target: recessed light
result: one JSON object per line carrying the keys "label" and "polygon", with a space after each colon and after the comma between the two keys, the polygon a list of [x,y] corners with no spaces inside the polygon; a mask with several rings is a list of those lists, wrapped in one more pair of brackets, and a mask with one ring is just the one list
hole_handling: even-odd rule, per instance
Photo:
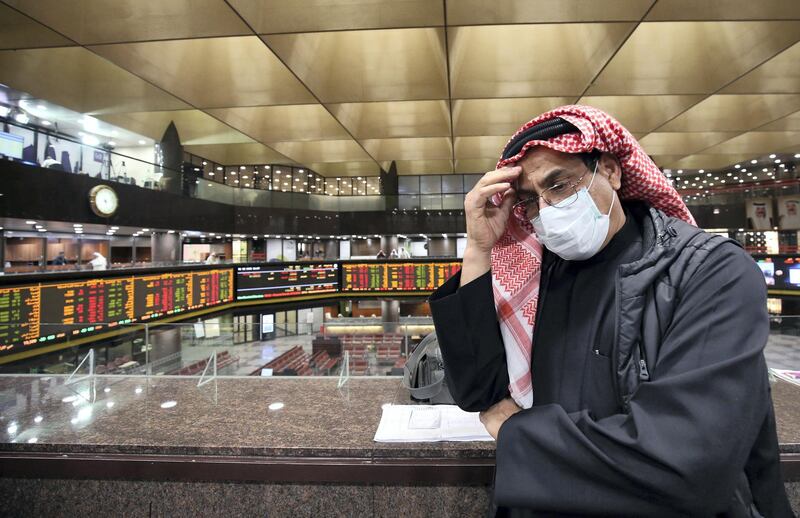
{"label": "recessed light", "polygon": [[36,221],[30,220],[26,220],[26,222],[25,223],[29,225],[35,225],[36,223]]}
{"label": "recessed light", "polygon": [[137,142],[141,145],[145,145],[146,143],[146,141],[144,140],[140,140]]}

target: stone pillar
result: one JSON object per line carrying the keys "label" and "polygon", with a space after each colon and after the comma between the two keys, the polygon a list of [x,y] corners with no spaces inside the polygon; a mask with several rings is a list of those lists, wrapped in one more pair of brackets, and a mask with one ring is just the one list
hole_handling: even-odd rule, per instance
{"label": "stone pillar", "polygon": [[180,237],[178,233],[171,234],[166,232],[153,232],[151,236],[151,260],[153,263],[164,262],[177,262],[182,260],[182,246]]}
{"label": "stone pillar", "polygon": [[381,300],[381,305],[382,323],[384,328],[384,332],[389,333],[394,333],[399,331],[400,309],[399,301],[395,300]]}
{"label": "stone pillar", "polygon": [[41,246],[40,251],[41,255],[40,258],[39,263],[42,268],[46,268],[47,264],[47,238],[41,238]]}
{"label": "stone pillar", "polygon": [[380,179],[381,183],[380,194],[385,198],[385,209],[388,213],[398,209],[399,205],[398,193],[399,189],[399,182],[396,164],[393,160],[387,171],[380,170]]}
{"label": "stone pillar", "polygon": [[[155,158],[156,162],[155,171],[163,174],[161,181],[161,188],[166,191],[178,194],[184,191],[182,167],[183,159],[183,148],[176,128],[174,122],[170,122],[161,140],[157,145]],[[189,192],[185,192],[184,195],[189,195]]]}

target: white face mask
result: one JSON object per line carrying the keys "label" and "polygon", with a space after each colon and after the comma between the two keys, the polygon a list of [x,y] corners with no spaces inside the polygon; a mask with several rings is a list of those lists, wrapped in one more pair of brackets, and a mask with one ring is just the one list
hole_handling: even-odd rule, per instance
{"label": "white face mask", "polygon": [[547,249],[566,260],[585,260],[595,255],[601,248],[608,234],[610,222],[610,214],[616,198],[616,192],[612,190],[612,202],[608,214],[601,214],[588,190],[594,181],[597,165],[596,165],[588,188],[582,188],[577,191],[577,200],[566,206],[548,206],[540,209],[538,216],[530,220],[539,239]]}

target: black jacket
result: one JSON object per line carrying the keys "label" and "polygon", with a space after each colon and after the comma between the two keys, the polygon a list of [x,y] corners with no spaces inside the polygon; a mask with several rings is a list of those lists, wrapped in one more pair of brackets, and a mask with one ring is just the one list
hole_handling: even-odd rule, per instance
{"label": "black jacket", "polygon": [[[783,485],[767,369],[762,351],[769,331],[765,281],[755,263],[734,241],[710,234],[644,205],[633,205],[632,214],[642,222],[643,258],[619,268],[616,284],[616,332],[612,359],[616,375],[611,377],[619,413],[597,420],[586,411],[567,414],[559,404],[537,405],[534,379],[534,407],[514,415],[499,429],[494,503],[504,507],[529,509],[550,514],[637,516],[792,516]],[[459,274],[437,290],[429,300],[446,367],[450,390],[461,409],[480,412],[508,395],[508,377],[502,340],[495,315],[489,273],[471,283],[470,297],[460,297]],[[540,296],[540,304],[546,304],[546,293]]]}

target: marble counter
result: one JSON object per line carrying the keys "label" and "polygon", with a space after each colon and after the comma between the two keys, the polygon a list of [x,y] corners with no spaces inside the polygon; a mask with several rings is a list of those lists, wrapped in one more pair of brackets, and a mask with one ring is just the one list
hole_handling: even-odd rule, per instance
{"label": "marble counter", "polygon": [[[135,377],[101,376],[67,385],[63,376],[0,376],[0,421],[3,432],[0,453],[21,454],[116,455],[204,456],[262,458],[346,459],[353,465],[369,460],[438,459],[442,462],[476,460],[478,466],[493,464],[494,442],[458,442],[399,444],[376,443],[372,441],[384,404],[406,404],[410,401],[398,378],[352,378],[341,388],[337,388],[337,380],[329,378],[218,378],[199,388],[196,379],[181,377]],[[779,380],[772,388],[782,453],[800,453],[800,388]]]}

